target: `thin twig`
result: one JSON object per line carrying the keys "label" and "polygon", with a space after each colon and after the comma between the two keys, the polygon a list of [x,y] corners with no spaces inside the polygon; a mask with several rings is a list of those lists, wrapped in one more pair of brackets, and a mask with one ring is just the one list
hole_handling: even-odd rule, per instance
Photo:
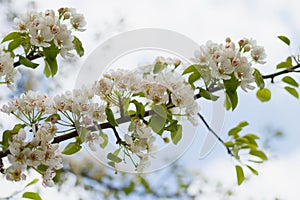
{"label": "thin twig", "polygon": [[217,134],[208,124],[204,118],[200,113],[197,113],[197,114],[207,128],[222,144],[226,147],[228,154],[231,154],[229,155],[234,156],[230,149],[227,147],[225,143]]}

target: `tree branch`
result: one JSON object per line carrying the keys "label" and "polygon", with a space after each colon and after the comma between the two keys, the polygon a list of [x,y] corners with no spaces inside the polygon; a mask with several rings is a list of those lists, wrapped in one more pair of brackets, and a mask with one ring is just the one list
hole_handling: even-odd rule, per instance
{"label": "tree branch", "polygon": [[225,143],[217,134],[208,124],[204,118],[200,113],[197,113],[197,114],[202,121],[205,125],[206,127],[218,140],[220,142],[224,145],[227,150],[228,154],[229,154],[234,157],[233,153],[231,151],[226,145]]}
{"label": "tree branch", "polygon": [[299,68],[300,68],[300,64],[298,64],[289,68],[287,68],[278,72],[272,73],[273,74],[263,75],[262,78],[265,79],[271,79],[271,83],[274,83],[274,79],[275,77],[280,75],[289,73],[293,72],[297,72],[299,71],[294,71]]}

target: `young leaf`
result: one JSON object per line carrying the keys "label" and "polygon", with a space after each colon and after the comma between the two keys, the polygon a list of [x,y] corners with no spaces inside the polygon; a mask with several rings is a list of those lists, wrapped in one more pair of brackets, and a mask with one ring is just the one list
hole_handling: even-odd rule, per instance
{"label": "young leaf", "polygon": [[277,65],[277,69],[286,68],[288,68],[292,66],[292,59],[293,58],[289,57],[286,59],[287,60],[280,63]]}
{"label": "young leaf", "polygon": [[299,95],[295,88],[294,88],[287,86],[285,87],[284,88],[284,89],[296,98],[298,99],[299,97]]}
{"label": "young leaf", "polygon": [[8,46],[7,50],[11,52],[12,51],[17,48],[22,44],[22,39],[20,38],[16,38],[18,39],[15,39],[8,44]]}
{"label": "young leaf", "polygon": [[33,62],[27,58],[20,55],[17,56],[19,56],[19,60],[20,64],[21,64],[27,67],[34,69],[40,65],[38,64]]}
{"label": "young leaf", "polygon": [[7,41],[12,40],[19,38],[21,37],[19,36],[21,36],[19,32],[12,32],[10,33],[4,37],[2,41],[0,42],[3,43]]}
{"label": "young leaf", "polygon": [[233,73],[231,76],[231,79],[227,80],[223,80],[224,84],[226,95],[228,98],[227,100],[230,104],[233,111],[236,107],[238,103],[238,97],[237,92],[236,90],[240,83]]}
{"label": "young leaf", "polygon": [[263,160],[267,160],[268,159],[264,152],[263,152],[259,150],[252,150],[248,153],[250,154],[257,157],[261,158]]}
{"label": "young leaf", "polygon": [[181,140],[182,136],[182,127],[181,125],[177,125],[177,130],[172,132],[171,133],[171,138],[173,143],[176,144]]}
{"label": "young leaf", "polygon": [[166,119],[167,117],[167,111],[165,107],[166,106],[160,105],[156,105],[151,109],[153,109],[155,113],[159,115],[161,117]]}
{"label": "young leaf", "polygon": [[155,132],[159,134],[161,133],[161,132],[164,128],[166,122],[166,118],[164,118],[158,115],[155,115],[151,116],[150,120],[149,125],[152,129]]}
{"label": "young leaf", "polygon": [[84,55],[84,49],[82,45],[82,42],[78,39],[80,38],[78,38],[75,36],[74,35],[73,43],[77,54],[81,57]]}
{"label": "young leaf", "polygon": [[157,62],[154,67],[153,72],[155,74],[156,74],[162,71],[168,64],[167,63]]}
{"label": "young leaf", "polygon": [[107,106],[106,110],[105,110],[108,122],[113,126],[118,126],[118,125],[114,117],[113,111],[108,107]]}
{"label": "young leaf", "polygon": [[279,39],[289,46],[290,44],[290,39],[285,36],[281,35],[282,36],[278,36]]}
{"label": "young leaf", "polygon": [[237,177],[238,185],[241,185],[245,179],[244,173],[242,167],[238,165],[236,165],[236,171]]}
{"label": "young leaf", "polygon": [[261,89],[265,87],[264,79],[262,77],[261,73],[256,69],[254,69],[254,73],[253,74],[255,78],[256,85]]}
{"label": "young leaf", "polygon": [[100,137],[102,137],[103,141],[104,142],[100,144],[100,147],[104,149],[107,145],[108,143],[108,137],[104,132],[100,130],[99,133]]}
{"label": "young leaf", "polygon": [[108,153],[107,158],[108,159],[115,163],[119,163],[123,160],[117,156],[116,155],[112,153]]}
{"label": "young leaf", "polygon": [[24,187],[28,187],[37,183],[39,180],[38,178],[37,178],[33,180]]}
{"label": "young leaf", "polygon": [[215,101],[220,97],[215,95],[214,95],[209,92],[206,90],[202,88],[200,88],[199,95],[204,98],[210,100]]}
{"label": "young leaf", "polygon": [[266,102],[270,100],[271,98],[271,91],[269,89],[265,88],[261,89],[259,89],[256,94],[257,98],[262,102]]}
{"label": "young leaf", "polygon": [[289,76],[286,76],[282,78],[282,81],[293,86],[298,87],[299,85],[297,81],[296,82],[294,78],[293,80],[293,78]]}
{"label": "young leaf", "polygon": [[133,103],[135,105],[136,109],[136,115],[141,116],[139,117],[144,117],[145,113],[145,110],[144,105],[136,100],[132,100],[131,103]]}
{"label": "young leaf", "polygon": [[42,200],[42,199],[38,193],[32,192],[27,192],[23,193],[22,197],[25,198],[31,199],[34,200]]}
{"label": "young leaf", "polygon": [[[54,77],[58,70],[58,66],[56,58],[59,52],[59,50],[55,45],[53,42],[50,47],[43,48],[43,54],[45,57],[45,63],[49,64],[48,65],[49,71],[52,77]],[[44,72],[45,74],[45,69]]]}
{"label": "young leaf", "polygon": [[252,166],[247,165],[248,168],[253,174],[258,175],[258,171],[251,167]]}
{"label": "young leaf", "polygon": [[76,141],[77,142],[70,142],[65,148],[62,152],[62,154],[71,155],[76,153],[81,150],[82,147],[81,147],[80,143]]}
{"label": "young leaf", "polygon": [[44,59],[45,63],[44,61],[45,65],[44,70],[44,74],[48,79],[51,75],[51,72],[50,67],[47,61],[45,60],[47,59]]}

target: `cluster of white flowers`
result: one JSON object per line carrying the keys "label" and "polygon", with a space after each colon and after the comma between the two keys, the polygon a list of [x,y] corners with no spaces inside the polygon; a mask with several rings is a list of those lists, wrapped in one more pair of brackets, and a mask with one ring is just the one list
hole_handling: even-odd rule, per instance
{"label": "cluster of white flowers", "polygon": [[235,76],[240,82],[241,88],[246,91],[254,87],[249,84],[255,81],[253,75],[254,70],[251,66],[252,62],[263,64],[265,63],[266,54],[264,49],[262,46],[258,46],[255,40],[245,38],[239,41],[238,47],[232,42],[230,38],[227,38],[225,44],[219,44],[209,41],[205,45],[201,45],[199,50],[195,51],[195,57],[193,61],[201,65],[208,65],[210,68],[212,77],[216,79],[225,80],[231,79],[231,75],[233,72]]}
{"label": "cluster of white flowers", "polygon": [[137,119],[133,121],[131,126],[132,132],[131,134],[125,134],[124,139],[125,137],[125,141],[129,147],[129,150],[140,158],[140,160],[137,166],[136,165],[137,172],[141,172],[145,169],[148,168],[151,163],[149,158],[151,153],[152,153],[156,150],[156,146],[154,144],[155,138],[152,133],[152,128],[148,127],[143,123],[139,120]]}
{"label": "cluster of white flowers", "polygon": [[[194,99],[194,92],[190,85],[180,73],[174,69],[180,65],[180,61],[177,59],[158,57],[154,63],[150,65],[142,66],[134,70],[128,70],[120,69],[106,73],[100,80],[96,82],[94,86],[95,90],[95,93],[105,100],[110,100],[114,93],[114,91],[121,91],[129,96],[134,94],[143,93],[146,99],[154,104],[171,103],[176,107],[180,108],[177,114],[188,117],[194,125],[196,120],[192,120],[193,116],[196,115],[199,110],[199,106]],[[154,69],[157,64],[162,65],[162,69],[158,72],[154,72]]]}
{"label": "cluster of white flowers", "polygon": [[53,179],[55,175],[55,170],[62,168],[62,156],[57,152],[59,144],[51,144],[54,138],[55,133],[57,128],[54,124],[44,122],[41,126],[37,131],[33,126],[33,139],[29,142],[29,136],[23,128],[19,130],[18,134],[14,135],[12,141],[9,141],[9,148],[10,154],[8,154],[8,159],[11,164],[6,170],[6,177],[8,180],[17,181],[24,180],[27,176],[23,173],[28,167],[32,167],[36,168],[42,164],[45,168],[43,176],[43,186],[53,186],[54,184]]}
{"label": "cluster of white flowers", "polygon": [[[19,74],[17,70],[13,67],[14,62],[13,58],[9,52],[5,52],[1,46],[0,48],[0,83],[4,83],[10,85],[8,84],[14,83],[17,78],[18,78]],[[4,80],[2,82],[1,80],[3,76],[4,78]]]}
{"label": "cluster of white flowers", "polygon": [[83,27],[86,25],[86,22],[83,15],[76,12],[76,9],[70,8],[62,8],[58,10],[58,15],[56,15],[54,10],[47,10],[43,12],[38,13],[33,11],[23,15],[19,18],[15,18],[15,27],[18,31],[29,34],[31,44],[38,47],[49,47],[52,41],[58,47],[62,56],[73,55],[68,52],[74,48],[72,30],[80,31],[84,31]]}

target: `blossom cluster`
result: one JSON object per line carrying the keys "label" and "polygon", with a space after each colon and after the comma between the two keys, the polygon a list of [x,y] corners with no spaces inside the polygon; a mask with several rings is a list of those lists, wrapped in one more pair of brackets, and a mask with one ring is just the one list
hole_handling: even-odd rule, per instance
{"label": "blossom cluster", "polygon": [[[118,105],[118,102],[113,101],[114,91],[120,91],[128,96],[132,96],[141,93],[144,101],[149,101],[151,105],[164,104],[170,105],[170,107],[178,108],[180,109],[173,109],[174,112],[179,112],[174,114],[185,116],[194,124],[196,124],[196,122],[193,118],[199,110],[199,105],[194,99],[194,91],[179,71],[174,70],[181,62],[177,59],[158,57],[153,64],[140,66],[139,68],[132,70],[126,70],[122,69],[112,70],[104,74],[102,78],[95,83],[95,93],[105,100]],[[155,68],[159,65],[162,66],[160,70],[156,72]]]}
{"label": "blossom cluster", "polygon": [[15,18],[15,28],[22,33],[28,33],[30,38],[30,42],[33,46],[40,47],[50,47],[52,42],[60,50],[60,54],[64,57],[68,55],[73,55],[68,52],[74,49],[74,45],[73,43],[74,37],[72,34],[72,30],[79,31],[85,31],[84,26],[87,25],[83,15],[79,13],[73,8],[60,8],[57,16],[54,10],[47,10],[44,12],[35,12],[33,11],[23,15],[19,18]]}
{"label": "blossom cluster", "polygon": [[227,37],[225,44],[219,44],[209,41],[204,45],[200,45],[200,50],[195,51],[195,58],[191,59],[195,62],[201,65],[205,65],[210,67],[211,73],[212,78],[219,80],[226,80],[231,79],[232,72],[236,78],[240,81],[240,85],[243,90],[247,91],[247,89],[255,89],[249,84],[254,82],[254,78],[253,74],[254,70],[252,66],[252,62],[261,64],[265,64],[266,55],[265,51],[263,47],[258,45],[255,40],[245,38],[240,40],[238,43],[238,46]]}
{"label": "blossom cluster", "polygon": [[[11,53],[5,52],[1,47],[0,49],[0,84],[8,84],[8,85],[12,83],[17,79],[19,75],[18,71],[14,68],[13,63],[14,65],[14,61],[10,54]],[[3,76],[4,80],[2,82],[1,80]]]}
{"label": "blossom cluster", "polygon": [[57,152],[59,145],[57,144],[51,144],[54,138],[57,129],[55,125],[50,123],[44,122],[38,130],[33,126],[33,139],[29,140],[29,136],[25,130],[22,127],[17,134],[13,135],[12,141],[9,141],[9,150],[8,159],[11,164],[6,170],[6,177],[8,180],[17,181],[23,180],[27,177],[24,172],[28,167],[37,168],[42,165],[46,168],[43,173],[43,186],[53,186],[54,184],[53,179],[55,175],[55,170],[62,168],[62,156]]}

